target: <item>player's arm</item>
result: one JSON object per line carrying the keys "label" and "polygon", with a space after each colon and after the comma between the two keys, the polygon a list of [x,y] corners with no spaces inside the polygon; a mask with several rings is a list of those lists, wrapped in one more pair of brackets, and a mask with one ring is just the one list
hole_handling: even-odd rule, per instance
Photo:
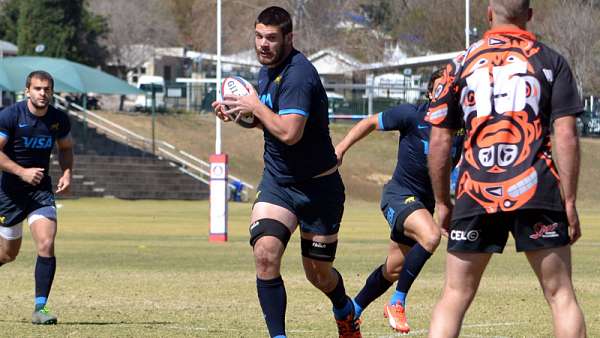
{"label": "player's arm", "polygon": [[1,170],[15,175],[21,178],[23,181],[32,185],[36,185],[40,183],[44,176],[44,168],[25,168],[21,166],[12,160],[5,154],[3,150],[9,138],[0,135],[0,168]]}
{"label": "player's arm", "polygon": [[264,128],[265,128],[273,135],[279,139],[279,140],[288,145],[295,145],[302,137],[307,119],[304,115],[293,113],[282,115],[277,114],[259,101],[260,105],[253,111],[255,116],[260,120]]}
{"label": "player's arm", "polygon": [[58,158],[59,165],[62,171],[62,174],[58,181],[56,193],[59,194],[65,192],[69,190],[71,184],[73,163],[74,162],[73,147],[73,141],[71,135],[67,133],[67,136],[57,140]]}
{"label": "player's arm", "polygon": [[335,152],[338,160],[338,165],[342,165],[343,158],[347,150],[348,150],[357,142],[368,135],[377,128],[378,124],[378,120],[379,114],[376,114],[362,120],[353,127],[337,145],[335,148]]}
{"label": "player's arm", "polygon": [[244,114],[253,113],[255,117],[259,119],[263,128],[265,128],[274,136],[287,145],[292,145],[298,142],[302,137],[307,118],[303,115],[294,113],[286,114],[277,114],[259,100],[258,96],[253,88],[249,88],[249,95],[243,96],[224,95],[222,104],[226,105],[231,108],[224,113],[227,114]]}
{"label": "player's arm", "polygon": [[580,164],[580,151],[579,140],[576,129],[576,117],[571,115],[555,118],[553,125],[554,131],[553,150],[559,174],[561,187],[568,219],[571,239],[571,243],[574,243],[581,235],[580,225],[576,208],[576,197]]}
{"label": "player's arm", "polygon": [[431,181],[435,199],[435,211],[438,218],[438,224],[444,229],[448,228],[452,208],[452,204],[450,196],[450,174],[452,167],[451,156],[451,152],[454,130],[447,128],[432,126],[430,137],[428,160],[428,164],[429,174]]}

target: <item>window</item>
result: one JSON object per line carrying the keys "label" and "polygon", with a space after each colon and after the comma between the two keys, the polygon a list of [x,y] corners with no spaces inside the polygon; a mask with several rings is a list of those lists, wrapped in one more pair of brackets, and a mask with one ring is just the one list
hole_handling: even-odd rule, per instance
{"label": "window", "polygon": [[171,81],[172,74],[171,73],[171,66],[169,65],[165,65],[163,68],[163,77],[165,80],[166,81]]}

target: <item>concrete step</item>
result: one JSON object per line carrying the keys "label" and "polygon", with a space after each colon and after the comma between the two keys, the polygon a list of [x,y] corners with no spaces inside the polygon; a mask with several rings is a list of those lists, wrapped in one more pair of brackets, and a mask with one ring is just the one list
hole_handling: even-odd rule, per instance
{"label": "concrete step", "polygon": [[[72,118],[72,135],[75,141],[75,163],[71,191],[71,195],[60,198],[95,197],[111,197],[127,199],[182,199],[191,200],[208,198],[208,186],[181,172],[178,166],[158,158],[151,154],[118,142],[96,132],[94,128],[89,128],[83,137],[83,124]],[[56,155],[51,160],[50,174],[55,185],[62,173],[59,167]]]}

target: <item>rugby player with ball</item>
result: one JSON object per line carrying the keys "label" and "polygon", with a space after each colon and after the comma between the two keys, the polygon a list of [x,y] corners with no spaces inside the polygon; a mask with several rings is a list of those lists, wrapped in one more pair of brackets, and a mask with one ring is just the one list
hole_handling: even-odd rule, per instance
{"label": "rugby player with ball", "polygon": [[[286,337],[285,327],[286,293],[280,269],[283,254],[292,234],[300,226],[302,262],[307,279],[331,300],[340,337],[360,337],[359,322],[355,317],[353,305],[345,290],[342,276],[333,266],[337,245],[337,237],[343,212],[345,197],[344,185],[338,172],[336,154],[329,134],[328,99],[317,71],[304,55],[293,47],[292,21],[288,11],[276,6],[267,8],[260,13],[255,23],[255,47],[258,60],[263,66],[258,75],[258,92],[251,86],[245,86],[242,80],[227,80],[224,84],[223,100],[214,102],[212,106],[217,116],[224,121],[237,120],[252,115],[262,126],[265,141],[264,156],[265,168],[251,215],[250,238],[255,261],[258,296],[270,337]],[[243,95],[243,87],[248,88],[248,95]]]}

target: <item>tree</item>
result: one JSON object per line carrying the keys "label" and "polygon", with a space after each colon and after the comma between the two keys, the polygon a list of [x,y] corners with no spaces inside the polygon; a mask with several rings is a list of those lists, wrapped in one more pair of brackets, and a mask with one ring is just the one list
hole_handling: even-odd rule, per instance
{"label": "tree", "polygon": [[[109,31],[105,19],[88,12],[84,5],[84,0],[8,0],[3,3],[0,30],[1,38],[17,42],[20,55],[41,55],[55,57],[62,57],[93,66],[102,65],[107,54],[105,49],[97,42]],[[35,50],[37,45],[44,45],[43,51]]]}
{"label": "tree", "polygon": [[[103,41],[110,54],[111,61],[117,64],[125,66],[130,69],[138,67],[151,56],[155,47],[180,46],[181,40],[178,28],[169,6],[163,0],[91,0],[90,7],[93,12],[106,17],[111,29]],[[136,49],[134,45],[141,47]]]}
{"label": "tree", "polygon": [[597,19],[600,15],[600,9],[591,1],[574,1],[554,0],[536,14],[534,10],[534,21],[532,26],[535,32],[539,32],[540,38],[562,54],[570,64],[580,90],[582,94],[591,94],[600,92],[600,75],[598,71],[600,67],[600,59],[598,55],[600,51],[600,26]]}
{"label": "tree", "polygon": [[2,11],[0,14],[0,37],[4,40],[14,43],[18,42],[17,41],[18,35],[17,23],[19,15],[19,1],[6,1],[1,4]]}

